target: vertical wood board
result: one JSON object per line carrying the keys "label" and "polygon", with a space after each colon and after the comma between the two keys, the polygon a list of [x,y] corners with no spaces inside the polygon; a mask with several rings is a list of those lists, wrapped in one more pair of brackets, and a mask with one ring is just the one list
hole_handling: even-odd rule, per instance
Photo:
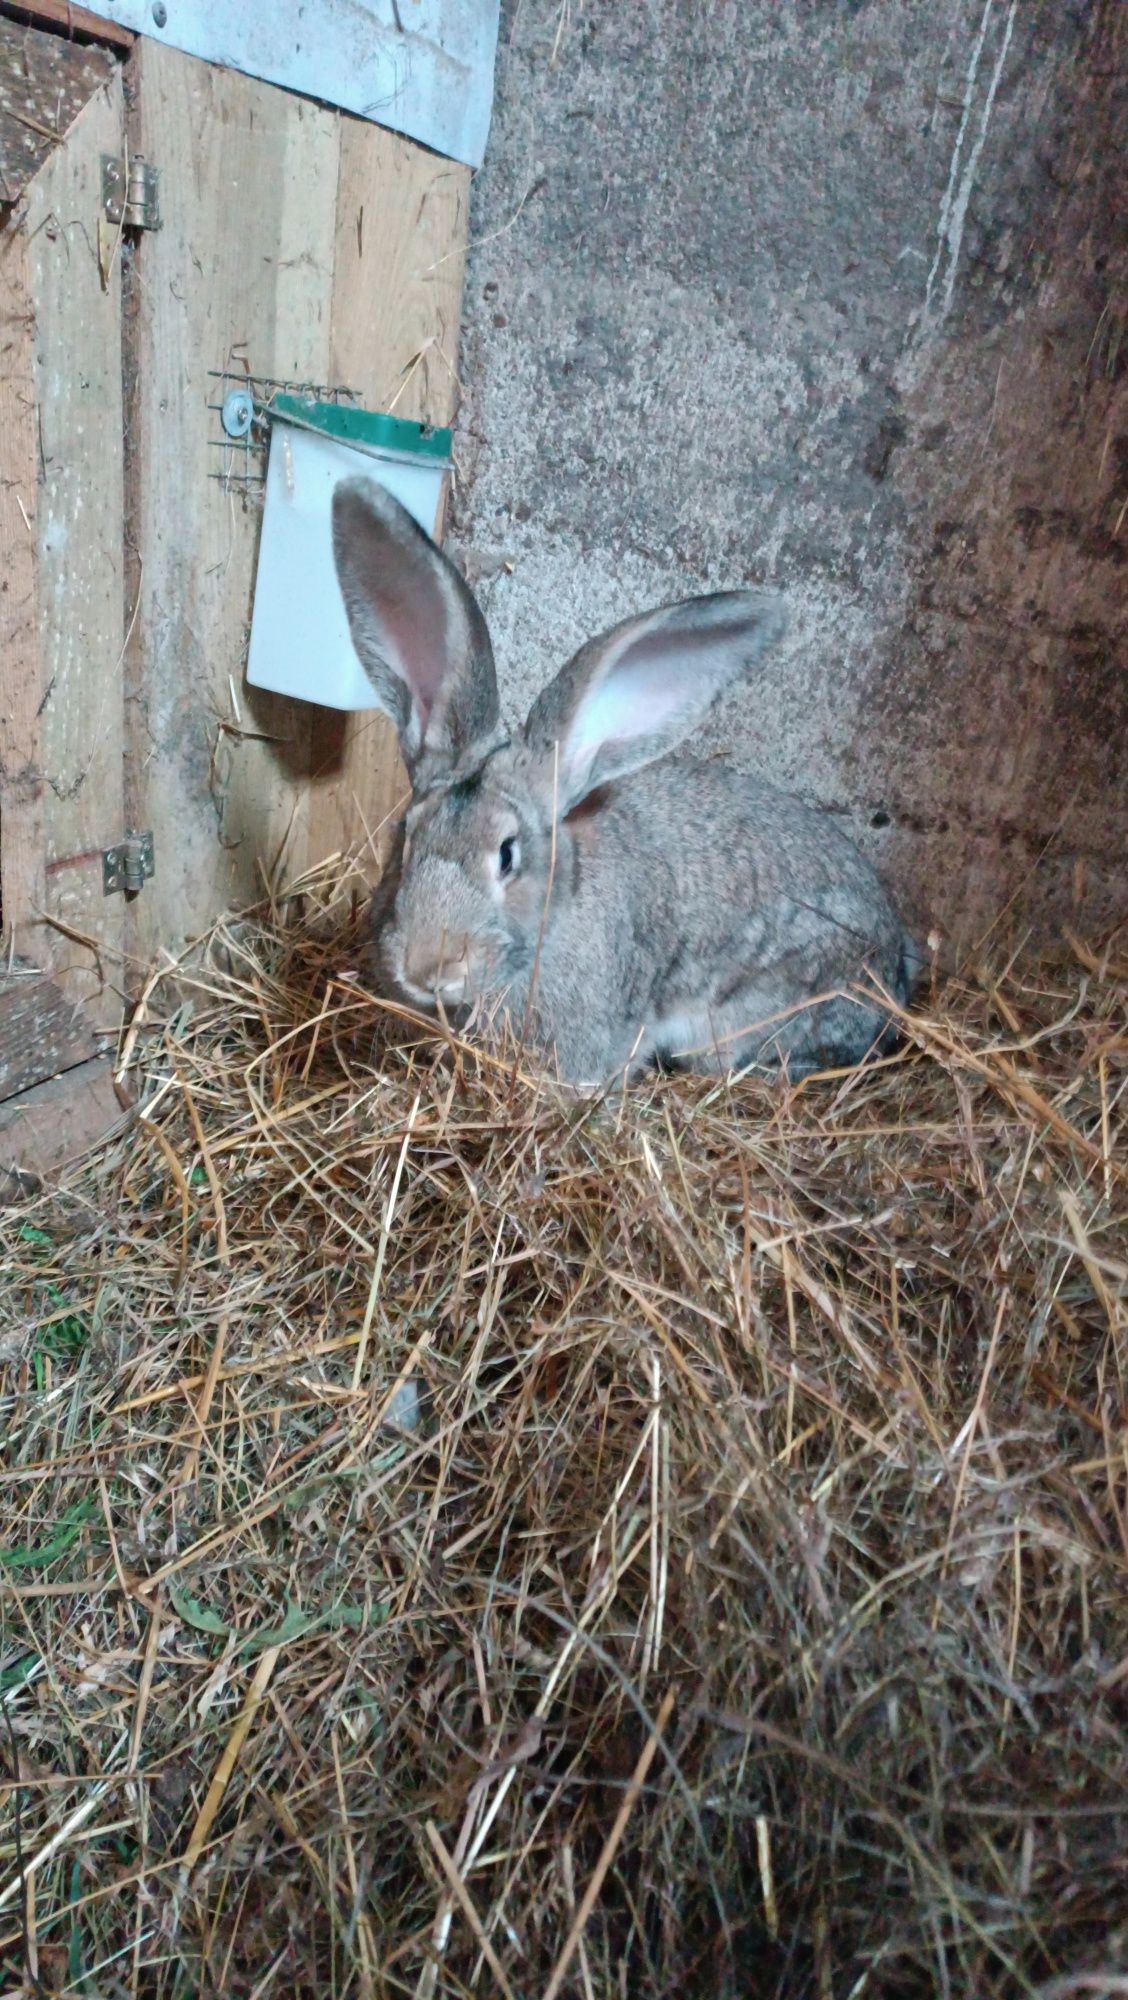
{"label": "vertical wood board", "polygon": [[103,286],[98,250],[102,155],[123,152],[123,109],[120,73],[115,68],[28,190],[27,218],[35,315],[38,481],[37,543],[40,632],[39,719],[47,912],[67,928],[46,934],[40,962],[50,963],[70,1001],[84,1001],[88,1017],[111,1029],[120,1025],[125,900],[103,894],[101,852],[123,834],[123,444],[120,271],[114,268]]}
{"label": "vertical wood board", "polygon": [[128,71],[130,145],[160,166],[163,228],[139,241],[126,320],[127,365],[131,378],[127,513],[139,564],[139,609],[130,651],[127,724],[128,800],[133,817],[155,834],[157,872],[131,910],[135,949],[146,960],[160,946],[175,953],[222,909],[256,898],[283,845],[301,855],[309,749],[309,709],[243,684],[260,512],[209,475],[222,469],[217,383],[208,372],[227,367],[294,381],[328,383],[338,146],[337,115],[237,74],[218,70],[145,39],[135,49]]}
{"label": "vertical wood board", "polygon": [[34,320],[29,244],[22,225],[0,230],[0,547],[4,556],[0,577],[0,906],[6,951],[21,950],[31,959],[37,955],[39,915],[45,900],[43,802],[39,707],[41,686],[36,540],[37,452]]}
{"label": "vertical wood board", "polygon": [[[445,426],[452,421],[458,402],[457,362],[470,184],[470,170],[427,152],[407,139],[352,119],[342,119],[330,353],[331,376],[356,391],[367,406]],[[307,861],[314,866],[333,853],[356,854],[358,890],[377,877],[388,848],[387,823],[407,795],[407,781],[392,726],[378,710],[345,715],[319,708],[313,723],[307,834]]]}
{"label": "vertical wood board", "polygon": [[370,405],[405,417],[447,423],[457,407],[457,363],[471,174],[468,169],[430,153],[408,140],[350,118],[342,118],[335,226],[336,245],[332,311],[332,365],[335,373]]}

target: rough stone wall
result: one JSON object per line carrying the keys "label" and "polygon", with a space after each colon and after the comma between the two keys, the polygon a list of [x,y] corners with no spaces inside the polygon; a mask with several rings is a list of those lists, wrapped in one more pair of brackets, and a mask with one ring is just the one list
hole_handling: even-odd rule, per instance
{"label": "rough stone wall", "polygon": [[708,741],[847,820],[921,925],[963,945],[1025,925],[1049,933],[1065,918],[1090,932],[1128,912],[1128,254],[1128,9],[1121,0],[504,0],[491,150],[475,185],[452,546],[488,607],[506,702],[517,711],[582,638],[638,608],[699,590],[769,580],[786,594],[792,624],[783,650],[709,724]]}

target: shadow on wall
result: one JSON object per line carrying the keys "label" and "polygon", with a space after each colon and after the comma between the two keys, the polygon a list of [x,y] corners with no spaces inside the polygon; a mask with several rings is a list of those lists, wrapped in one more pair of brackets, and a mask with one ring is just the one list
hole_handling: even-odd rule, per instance
{"label": "shadow on wall", "polygon": [[[917,365],[907,356],[898,486],[917,532],[904,652],[886,659],[873,681],[873,700],[890,724],[884,753],[901,791],[895,817],[917,837],[906,867],[919,905],[938,904],[965,940],[1003,916],[1053,932],[1063,919],[1099,929],[1128,915],[1128,679],[1123,666],[1128,617],[1128,267],[1123,157],[1128,131],[1128,46],[1123,9],[1095,10],[1092,35],[1077,38],[1064,19],[1049,44],[1061,64],[1057,101],[1023,122],[990,210],[970,210],[954,249],[942,235],[932,296],[956,314],[955,265],[963,288],[955,326],[922,314]],[[974,171],[975,121],[969,115],[962,150],[953,156],[949,235],[954,235],[963,178]],[[955,887],[937,885],[933,871],[956,864]]]}

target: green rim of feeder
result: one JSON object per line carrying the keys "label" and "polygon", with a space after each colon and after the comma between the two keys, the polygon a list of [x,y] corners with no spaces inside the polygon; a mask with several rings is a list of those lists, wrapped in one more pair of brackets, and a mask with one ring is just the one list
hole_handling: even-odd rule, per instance
{"label": "green rim of feeder", "polygon": [[269,416],[293,421],[343,443],[435,461],[449,461],[452,442],[452,430],[363,409],[349,404],[318,401],[280,392],[270,401]]}

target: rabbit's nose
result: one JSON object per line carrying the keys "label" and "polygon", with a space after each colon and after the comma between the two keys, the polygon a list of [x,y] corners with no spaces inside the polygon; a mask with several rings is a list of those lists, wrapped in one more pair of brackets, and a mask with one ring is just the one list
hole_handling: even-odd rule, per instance
{"label": "rabbit's nose", "polygon": [[418,990],[434,994],[444,1000],[454,1000],[460,997],[465,987],[468,970],[465,950],[438,952],[428,947],[418,947],[406,955],[405,970],[407,981]]}

